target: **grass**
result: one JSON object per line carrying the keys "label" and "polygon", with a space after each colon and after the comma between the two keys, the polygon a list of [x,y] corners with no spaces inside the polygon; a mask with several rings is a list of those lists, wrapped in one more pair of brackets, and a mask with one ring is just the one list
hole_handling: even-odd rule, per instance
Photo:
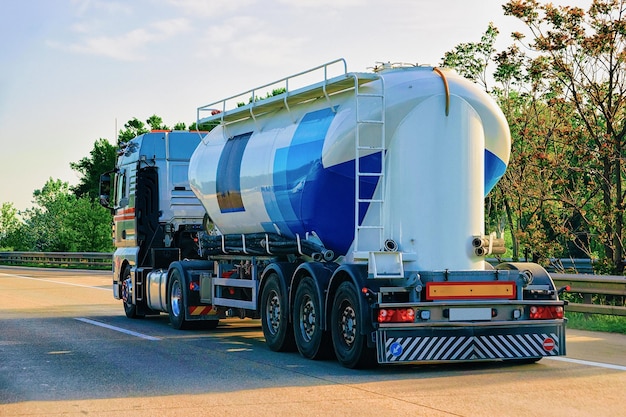
{"label": "grass", "polygon": [[626,316],[604,315],[591,314],[572,312],[566,312],[565,316],[568,320],[567,327],[573,329],[617,333],[626,334]]}

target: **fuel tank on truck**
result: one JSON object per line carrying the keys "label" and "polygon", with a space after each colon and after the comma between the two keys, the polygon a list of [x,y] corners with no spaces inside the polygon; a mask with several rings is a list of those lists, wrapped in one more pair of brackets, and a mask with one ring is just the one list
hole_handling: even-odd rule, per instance
{"label": "fuel tank on truck", "polygon": [[398,67],[384,66],[373,73],[347,73],[311,86],[237,109],[224,111],[201,121],[220,121],[219,125],[203,138],[190,160],[189,175],[191,186],[221,234],[274,233],[290,238],[315,235],[329,249],[349,260],[359,251],[380,251],[387,241],[391,249],[405,253],[412,264],[408,270],[484,269],[483,258],[476,256],[471,244],[473,236],[484,235],[484,198],[504,173],[509,160],[510,136],[504,115],[489,95],[451,70],[426,67]]}

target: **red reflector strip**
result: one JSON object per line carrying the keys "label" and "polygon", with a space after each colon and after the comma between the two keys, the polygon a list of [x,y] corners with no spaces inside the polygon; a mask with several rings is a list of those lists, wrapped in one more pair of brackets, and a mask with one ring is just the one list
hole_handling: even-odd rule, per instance
{"label": "red reflector strip", "polygon": [[123,209],[117,212],[114,217],[114,221],[116,221],[133,220],[135,216],[135,208],[134,207],[130,208]]}
{"label": "red reflector strip", "polygon": [[430,282],[426,283],[426,300],[455,299],[516,299],[516,284],[512,281],[502,281],[500,282]]}
{"label": "red reflector strip", "polygon": [[213,312],[212,306],[192,306],[188,308],[189,310],[189,314],[192,316],[197,316],[204,315],[215,314],[217,313]]}

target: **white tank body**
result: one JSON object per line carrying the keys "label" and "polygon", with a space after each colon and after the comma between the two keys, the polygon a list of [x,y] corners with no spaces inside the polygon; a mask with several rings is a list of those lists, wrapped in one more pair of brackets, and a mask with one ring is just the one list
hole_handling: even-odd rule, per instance
{"label": "white tank body", "polygon": [[[408,270],[484,269],[483,259],[475,256],[471,245],[472,237],[484,234],[484,196],[504,173],[509,158],[510,136],[505,118],[493,100],[473,84],[447,69],[439,73],[428,67],[413,67],[380,71],[377,78],[360,86],[358,100],[353,88],[286,109],[278,107],[267,114],[218,126],[204,138],[191,158],[189,172],[190,185],[222,234],[277,233],[290,238],[315,233],[325,246],[349,261],[354,250],[378,251],[382,249],[378,233],[363,234],[355,248],[355,160],[359,154],[360,171],[377,171],[384,153],[383,175],[361,175],[360,193],[362,200],[358,226],[382,226],[382,238],[394,240],[411,261],[404,268]],[[377,121],[384,121],[384,147],[367,151],[356,151],[355,130],[360,126],[360,144],[375,144],[380,138]]]}

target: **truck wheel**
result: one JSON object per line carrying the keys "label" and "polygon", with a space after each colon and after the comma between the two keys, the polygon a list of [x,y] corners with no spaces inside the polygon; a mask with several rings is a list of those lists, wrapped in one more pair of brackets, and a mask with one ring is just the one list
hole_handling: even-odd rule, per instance
{"label": "truck wheel", "polygon": [[360,334],[358,325],[359,317],[359,308],[358,295],[353,284],[349,282],[343,282],[338,288],[334,300],[331,315],[331,330],[333,347],[338,360],[344,367],[351,368],[364,368],[373,366],[375,363],[375,350],[367,347],[367,340],[365,335]]}
{"label": "truck wheel", "polygon": [[301,355],[310,359],[321,359],[327,357],[330,352],[328,336],[323,330],[321,326],[321,311],[320,302],[312,278],[306,276],[297,287],[294,301],[293,314],[293,327],[296,345]]}
{"label": "truck wheel", "polygon": [[185,319],[185,304],[184,293],[180,273],[177,269],[173,269],[171,274],[168,293],[169,297],[168,309],[170,322],[173,328],[181,330],[181,329],[185,329],[188,323]]}
{"label": "truck wheel", "polygon": [[137,314],[137,306],[132,303],[132,295],[133,287],[132,289],[131,270],[130,265],[126,265],[123,271],[122,277],[121,288],[121,296],[123,303],[124,310],[126,317],[131,319],[140,318],[144,316]]}
{"label": "truck wheel", "polygon": [[264,337],[269,348],[274,351],[293,351],[295,347],[295,343],[293,333],[293,328],[289,325],[286,294],[282,293],[278,275],[273,273],[268,276],[266,285],[264,286],[261,297],[261,321]]}

